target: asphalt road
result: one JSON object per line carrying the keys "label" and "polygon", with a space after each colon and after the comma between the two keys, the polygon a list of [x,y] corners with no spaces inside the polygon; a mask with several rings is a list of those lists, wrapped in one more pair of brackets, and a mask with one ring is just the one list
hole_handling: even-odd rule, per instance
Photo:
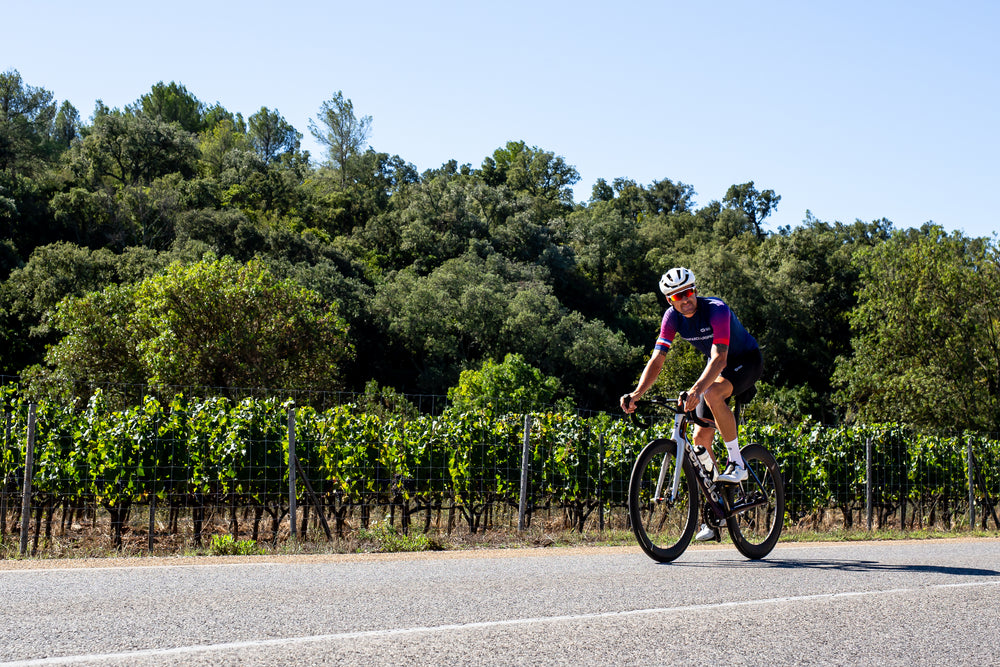
{"label": "asphalt road", "polygon": [[803,545],[780,545],[765,561],[747,561],[730,546],[692,548],[673,564],[657,565],[633,548],[547,549],[430,554],[231,561],[153,561],[109,566],[98,561],[83,567],[7,564],[0,568],[0,661],[5,665],[293,665],[649,665],[730,663],[739,665],[860,664],[1000,664],[1000,539]]}

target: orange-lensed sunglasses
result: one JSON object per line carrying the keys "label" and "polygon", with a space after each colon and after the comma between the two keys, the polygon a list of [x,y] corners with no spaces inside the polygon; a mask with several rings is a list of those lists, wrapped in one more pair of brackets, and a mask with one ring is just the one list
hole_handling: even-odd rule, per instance
{"label": "orange-lensed sunglasses", "polygon": [[692,287],[669,295],[668,299],[673,302],[678,302],[694,294],[696,288]]}

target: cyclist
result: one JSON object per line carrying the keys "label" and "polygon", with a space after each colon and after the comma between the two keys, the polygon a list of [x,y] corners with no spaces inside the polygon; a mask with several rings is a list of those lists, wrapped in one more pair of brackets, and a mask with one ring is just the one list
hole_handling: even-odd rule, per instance
{"label": "cyclist", "polygon": [[[698,296],[694,274],[685,267],[676,267],[662,275],[659,285],[670,305],[663,316],[660,332],[652,354],[643,371],[636,389],[621,397],[621,407],[628,414],[635,410],[634,402],[643,396],[656,381],[662,369],[666,355],[678,333],[707,358],[705,369],[689,390],[684,409],[695,410],[700,418],[714,420],[730,455],[728,464],[715,480],[725,483],[738,483],[748,478],[739,445],[736,420],[728,404],[729,398],[751,388],[761,375],[763,364],[758,342],[746,330],[732,311],[721,299]],[[691,443],[706,448],[711,455],[715,429],[696,425]],[[704,523],[696,540],[718,539],[715,530]]]}

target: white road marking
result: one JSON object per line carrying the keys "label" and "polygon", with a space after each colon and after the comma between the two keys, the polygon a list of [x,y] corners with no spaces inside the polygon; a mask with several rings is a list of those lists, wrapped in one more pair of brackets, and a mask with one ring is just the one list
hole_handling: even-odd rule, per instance
{"label": "white road marking", "polygon": [[762,605],[824,600],[829,601],[850,598],[908,593],[944,589],[1000,586],[1000,581],[983,581],[910,588],[897,588],[868,591],[853,591],[728,602],[584,614],[526,618],[420,627],[371,630],[285,638],[143,650],[113,653],[66,656],[0,663],[0,667],[26,667],[75,664],[147,657],[172,656],[275,646],[291,646],[309,643],[364,639],[375,639],[399,636],[552,623],[595,620],[647,615],[699,611],[706,611]]}

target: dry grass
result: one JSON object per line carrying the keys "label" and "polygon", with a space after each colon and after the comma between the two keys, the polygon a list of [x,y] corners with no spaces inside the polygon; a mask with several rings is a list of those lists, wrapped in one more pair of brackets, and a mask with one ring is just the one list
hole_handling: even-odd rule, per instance
{"label": "dry grass", "polygon": [[[399,526],[399,517],[390,525],[388,516],[373,515],[364,529],[358,516],[349,516],[342,536],[327,540],[324,529],[313,515],[308,522],[306,539],[290,539],[287,516],[276,534],[262,528],[259,540],[251,542],[251,523],[241,516],[239,533],[232,540],[251,546],[254,553],[268,555],[299,554],[347,554],[408,551],[507,549],[548,547],[633,546],[635,542],[622,510],[605,514],[603,531],[596,516],[590,517],[583,532],[572,529],[570,520],[560,510],[536,513],[529,528],[523,532],[516,529],[516,517],[508,513],[494,517],[487,530],[469,531],[468,526],[452,517],[451,523],[439,513],[425,534],[423,515],[404,533]],[[102,512],[63,528],[55,520],[51,537],[39,536],[36,549],[34,533],[29,536],[28,556],[39,560],[133,557],[166,557],[219,555],[218,539],[213,549],[213,536],[229,536],[230,515],[222,512],[206,516],[200,543],[196,540],[190,514],[180,519],[177,533],[169,532],[167,512],[158,512],[155,517],[152,550],[149,544],[148,512],[140,508],[130,518],[123,530],[121,549],[113,545],[109,516]],[[870,531],[857,519],[849,529],[844,527],[843,515],[835,510],[807,517],[793,525],[785,525],[781,542],[842,541],[1000,536],[997,530],[968,530],[967,525],[899,528],[897,517]],[[19,531],[0,536],[0,559],[20,559]],[[21,525],[8,519],[8,531],[18,531]]]}

